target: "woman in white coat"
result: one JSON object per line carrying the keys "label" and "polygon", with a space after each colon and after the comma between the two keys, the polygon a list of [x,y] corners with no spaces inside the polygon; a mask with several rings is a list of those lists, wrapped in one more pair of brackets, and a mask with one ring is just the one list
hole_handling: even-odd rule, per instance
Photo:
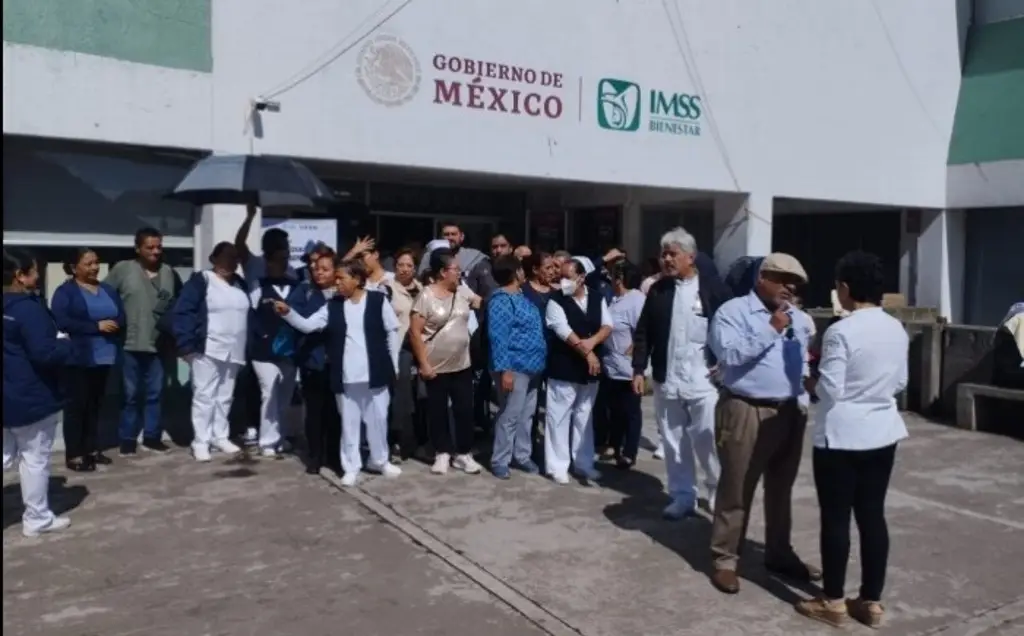
{"label": "woman in white coat", "polygon": [[397,477],[402,471],[390,462],[387,437],[390,396],[389,390],[396,377],[399,349],[399,320],[383,292],[366,290],[367,270],[361,260],[339,261],[336,267],[337,294],[321,308],[305,319],[282,301],[274,301],[275,310],[290,325],[302,333],[323,331],[326,337],[327,356],[331,363],[330,387],[335,394],[342,421],[340,458],[343,472],[342,485],[354,486],[363,467],[361,452],[361,424],[365,421],[369,455],[368,468],[386,477]]}
{"label": "woman in white coat", "polygon": [[239,264],[238,252],[230,242],[220,242],[209,256],[213,269],[196,272],[184,286],[172,312],[172,329],[179,355],[190,364],[193,388],[192,421],[194,433],[192,451],[196,461],[211,461],[211,449],[230,454],[239,452],[239,447],[229,441],[229,413],[233,399],[235,383],[239,371],[246,362],[248,326],[251,304],[245,281],[235,273]]}

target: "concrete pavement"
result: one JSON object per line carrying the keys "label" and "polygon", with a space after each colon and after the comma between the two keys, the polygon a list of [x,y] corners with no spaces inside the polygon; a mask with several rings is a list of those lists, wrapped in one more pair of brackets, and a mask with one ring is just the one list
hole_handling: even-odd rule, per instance
{"label": "concrete pavement", "polygon": [[[663,467],[645,451],[637,472],[620,473],[609,467],[603,487],[558,486],[542,478],[517,474],[507,483],[485,476],[430,476],[425,466],[410,462],[397,481],[368,477],[357,490],[342,492],[321,479],[306,477],[293,461],[195,465],[183,451],[166,456],[123,460],[103,474],[71,478],[57,496],[64,505],[74,504],[72,529],[61,535],[32,540],[22,538],[14,509],[19,495],[4,486],[4,627],[12,634],[294,634],[311,635],[350,631],[366,635],[456,633],[661,636],[672,634],[819,634],[833,631],[795,615],[789,603],[810,591],[795,590],[766,574],[758,559],[763,526],[759,509],[752,520],[740,595],[724,597],[707,584],[709,524],[700,518],[676,523],[661,520]],[[1024,555],[1024,452],[1022,442],[934,425],[908,415],[912,438],[902,445],[888,505],[892,549],[887,592],[887,633],[998,636],[1024,633],[1024,589],[1017,564]],[[817,510],[807,457],[794,494],[794,544],[802,555],[817,563]],[[854,546],[846,593],[855,594],[859,568]]]}

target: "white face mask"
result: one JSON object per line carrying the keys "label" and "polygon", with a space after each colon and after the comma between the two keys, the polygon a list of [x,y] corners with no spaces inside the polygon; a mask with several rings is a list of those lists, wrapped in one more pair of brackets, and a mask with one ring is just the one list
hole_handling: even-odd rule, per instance
{"label": "white face mask", "polygon": [[560,282],[560,288],[563,294],[567,296],[573,296],[577,290],[578,286],[577,282],[575,280],[567,279],[562,279]]}

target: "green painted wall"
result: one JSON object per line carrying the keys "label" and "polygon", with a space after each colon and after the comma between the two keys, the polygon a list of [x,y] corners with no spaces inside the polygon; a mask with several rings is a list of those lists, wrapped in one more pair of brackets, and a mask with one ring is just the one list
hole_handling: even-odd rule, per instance
{"label": "green painted wall", "polygon": [[1024,18],[973,27],[968,37],[968,44],[948,160],[950,165],[1024,159],[1024,118],[1021,114],[1024,107]]}
{"label": "green painted wall", "polygon": [[158,66],[206,72],[212,71],[211,32],[211,0],[3,0],[3,40],[9,42],[83,53]]}

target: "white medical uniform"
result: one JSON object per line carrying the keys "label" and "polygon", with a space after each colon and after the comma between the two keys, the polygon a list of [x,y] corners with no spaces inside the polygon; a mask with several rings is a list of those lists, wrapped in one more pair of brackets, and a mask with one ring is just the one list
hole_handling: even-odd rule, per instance
{"label": "white medical uniform", "polygon": [[[598,381],[581,384],[551,378],[547,379],[544,448],[545,472],[558,481],[565,481],[571,463],[576,472],[585,477],[594,478],[594,465],[595,455],[593,433],[593,409],[599,385]],[[548,302],[545,314],[545,325],[564,341],[569,337],[572,331],[564,310],[557,302]],[[607,304],[601,299],[601,326],[611,328],[613,324]],[[596,293],[588,289],[581,298],[572,299],[586,313],[589,294]]]}
{"label": "white medical uniform", "polygon": [[708,318],[704,316],[699,295],[699,278],[676,281],[666,361],[665,383],[654,383],[656,418],[663,442],[668,491],[675,504],[682,508],[694,508],[698,497],[695,456],[705,474],[705,484],[712,507],[720,472],[715,443],[714,413],[719,393],[711,381],[706,355]]}
{"label": "white medical uniform", "polygon": [[[281,358],[273,361],[261,361],[253,360],[251,363],[259,385],[261,395],[260,424],[258,444],[262,451],[275,452],[281,446],[282,437],[292,434],[288,429],[286,415],[295,390],[297,375],[295,364],[291,359]],[[296,282],[289,284],[272,286],[281,298],[287,298]],[[262,289],[257,286],[250,294],[252,306],[258,308],[262,298]]]}
{"label": "white medical uniform", "polygon": [[[389,465],[389,449],[387,437],[390,396],[388,387],[370,387],[369,360],[364,322],[368,291],[356,303],[345,299],[343,309],[346,323],[344,356],[341,365],[343,392],[335,396],[342,421],[340,457],[342,469],[347,477],[358,474],[363,466],[360,450],[362,426],[365,422],[367,442],[369,448],[368,469],[379,471]],[[387,346],[393,367],[397,370],[400,344],[398,338],[399,322],[391,304],[386,301],[382,303],[382,318],[387,337]],[[292,311],[283,318],[295,328],[304,333],[324,330],[328,326],[329,310],[327,304],[306,319]]]}
{"label": "white medical uniform", "polygon": [[3,470],[8,471],[18,464],[22,497],[25,508],[23,515],[23,533],[28,534],[40,531],[48,527],[54,522],[55,516],[48,504],[48,491],[50,472],[50,457],[60,413],[56,413],[29,425],[3,429]]}
{"label": "white medical uniform", "polygon": [[197,457],[206,456],[211,446],[224,450],[235,450],[229,439],[229,413],[233,399],[235,383],[239,371],[246,361],[247,323],[251,306],[248,293],[209,271],[202,272],[207,282],[206,304],[207,308],[207,334],[204,352],[192,359],[191,370],[193,387],[192,420],[194,432],[193,450]]}

